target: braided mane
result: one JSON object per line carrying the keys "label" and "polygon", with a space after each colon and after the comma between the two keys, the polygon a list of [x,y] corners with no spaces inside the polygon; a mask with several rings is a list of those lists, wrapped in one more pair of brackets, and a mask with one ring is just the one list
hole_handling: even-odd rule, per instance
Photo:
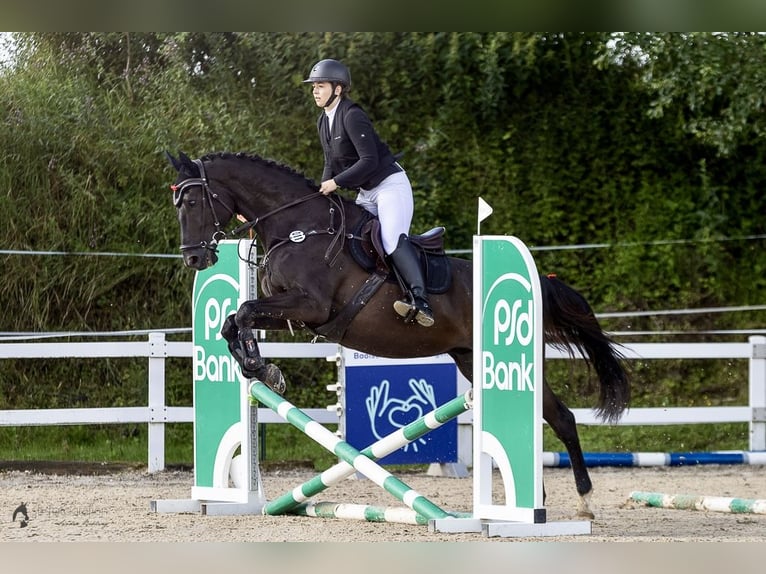
{"label": "braided mane", "polygon": [[293,168],[274,160],[264,158],[255,154],[251,154],[243,152],[232,152],[225,151],[207,154],[201,158],[204,161],[213,161],[217,159],[245,159],[262,165],[271,168],[275,168],[290,176],[301,180],[307,185],[313,187],[317,187],[316,182]]}

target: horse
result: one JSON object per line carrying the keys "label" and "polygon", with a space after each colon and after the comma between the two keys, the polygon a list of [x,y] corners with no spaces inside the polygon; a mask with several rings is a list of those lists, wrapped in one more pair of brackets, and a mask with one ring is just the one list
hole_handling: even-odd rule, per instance
{"label": "horse", "polygon": [[[262,297],[244,302],[225,321],[221,332],[246,378],[256,377],[281,393],[285,385],[277,366],[260,358],[254,330],[284,330],[296,327],[361,352],[388,358],[409,358],[448,354],[469,382],[473,378],[472,261],[446,256],[432,245],[441,230],[410,238],[431,250],[441,264],[442,288],[429,296],[437,324],[427,328],[408,322],[393,311],[392,303],[401,296],[402,286],[389,278],[385,260],[378,256],[373,268],[363,266],[352,251],[362,243],[364,222],[375,221],[366,210],[338,194],[321,195],[315,182],[286,165],[253,154],[225,152],[212,153],[193,160],[180,151],[178,159],[166,151],[167,158],[178,173],[171,187],[181,233],[181,252],[185,266],[199,271],[215,264],[217,243],[227,236],[227,225],[234,220],[244,222],[231,232],[235,236],[253,232],[265,251],[260,262]],[[603,331],[589,303],[580,293],[553,275],[540,275],[545,343],[583,357],[589,369],[595,370],[599,381],[598,401],[593,410],[605,422],[616,422],[630,403],[630,383],[617,344]],[[589,502],[593,489],[580,444],[575,417],[543,379],[543,417],[569,454],[577,492],[577,516],[594,519]]]}

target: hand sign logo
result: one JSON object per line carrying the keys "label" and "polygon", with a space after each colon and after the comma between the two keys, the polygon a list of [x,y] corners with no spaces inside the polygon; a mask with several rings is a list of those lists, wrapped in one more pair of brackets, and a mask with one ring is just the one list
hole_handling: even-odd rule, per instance
{"label": "hand sign logo", "polygon": [[[405,399],[389,397],[390,381],[383,379],[379,385],[371,387],[369,396],[365,399],[365,403],[372,433],[378,440],[413,422],[437,407],[433,386],[427,383],[426,379],[410,379],[408,384],[413,394]],[[405,453],[411,446],[414,452],[418,452],[418,443],[425,445],[427,441],[422,437],[402,447]]]}

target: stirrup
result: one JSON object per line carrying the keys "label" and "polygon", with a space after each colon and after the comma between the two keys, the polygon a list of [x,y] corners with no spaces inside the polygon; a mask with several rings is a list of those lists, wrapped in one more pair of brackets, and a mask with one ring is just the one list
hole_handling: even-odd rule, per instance
{"label": "stirrup", "polygon": [[420,326],[429,327],[434,324],[434,319],[431,311],[428,305],[424,301],[422,309],[414,302],[402,300],[398,300],[394,302],[393,307],[397,314],[404,318],[405,323],[410,323],[417,322]]}

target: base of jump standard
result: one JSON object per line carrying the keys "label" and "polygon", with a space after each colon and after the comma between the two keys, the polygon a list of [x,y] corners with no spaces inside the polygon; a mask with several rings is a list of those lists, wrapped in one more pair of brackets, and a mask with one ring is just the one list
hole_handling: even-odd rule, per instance
{"label": "base of jump standard", "polygon": [[429,532],[455,533],[472,532],[480,533],[488,537],[541,537],[586,535],[591,534],[591,521],[564,521],[535,523],[500,521],[469,518],[449,518],[443,519],[430,520],[428,524]]}

